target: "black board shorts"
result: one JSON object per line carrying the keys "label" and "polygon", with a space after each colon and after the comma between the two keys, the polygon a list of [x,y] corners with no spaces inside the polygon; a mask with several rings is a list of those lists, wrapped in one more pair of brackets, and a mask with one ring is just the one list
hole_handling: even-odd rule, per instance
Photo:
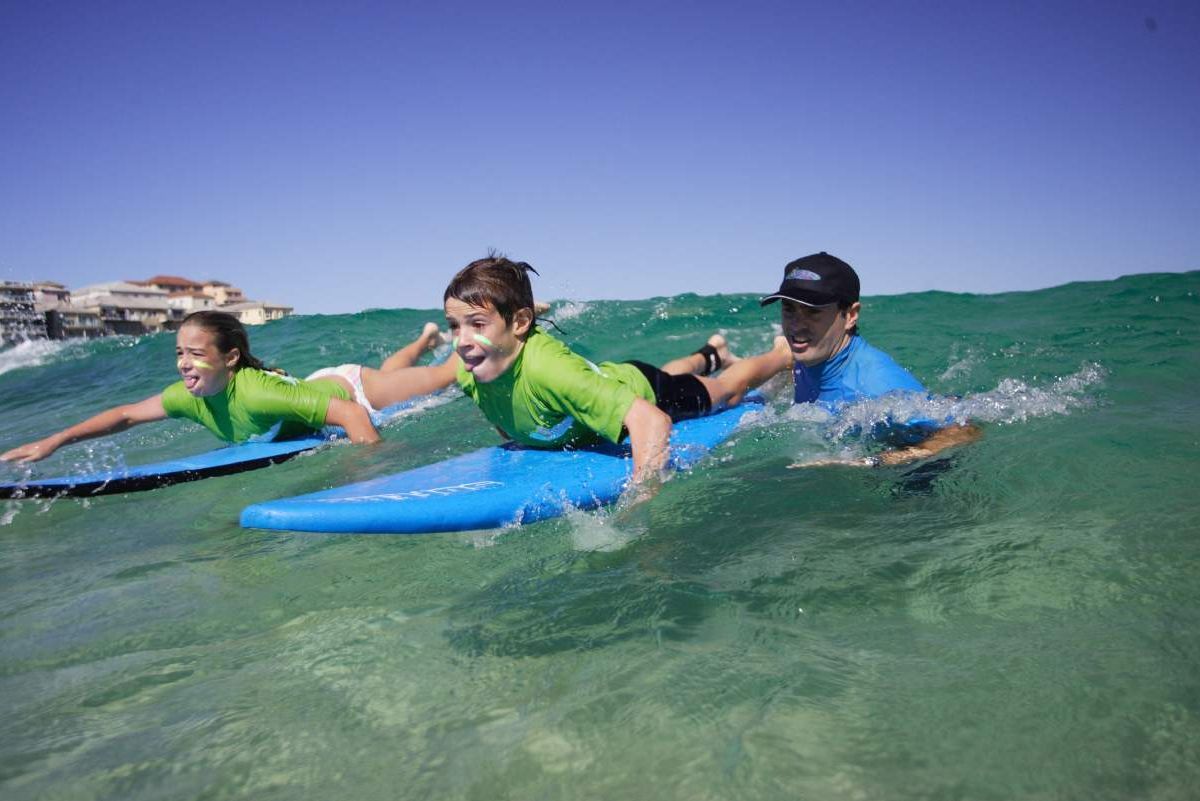
{"label": "black board shorts", "polygon": [[673,422],[708,415],[712,409],[712,402],[706,387],[696,376],[690,374],[682,375],[669,374],[656,367],[640,361],[631,360],[626,363],[636,366],[647,379],[654,393],[657,407],[670,416]]}

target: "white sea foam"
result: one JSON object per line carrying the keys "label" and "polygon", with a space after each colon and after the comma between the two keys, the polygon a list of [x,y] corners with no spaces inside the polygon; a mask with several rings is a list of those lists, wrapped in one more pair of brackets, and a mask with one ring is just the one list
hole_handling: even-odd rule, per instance
{"label": "white sea foam", "polygon": [[1087,363],[1074,373],[1056,378],[1041,387],[1012,377],[1001,380],[995,389],[962,397],[926,397],[918,393],[904,393],[860,401],[846,406],[835,415],[815,404],[798,404],[788,410],[786,417],[794,421],[827,425],[829,435],[838,438],[882,424],[904,422],[917,419],[966,421],[999,424],[1012,424],[1038,418],[1068,414],[1077,409],[1089,407],[1096,402],[1090,391],[1103,384],[1108,372],[1099,364]]}
{"label": "white sea foam", "polygon": [[414,399],[411,404],[395,412],[390,413],[379,423],[383,426],[390,426],[399,421],[433,408],[443,405],[461,396],[461,391],[455,385],[444,390]]}
{"label": "white sea foam", "polygon": [[929,397],[916,393],[896,394],[849,404],[834,413],[817,404],[795,404],[775,416],[768,416],[752,423],[755,427],[770,426],[778,420],[801,424],[801,429],[810,435],[796,446],[795,458],[799,464],[862,463],[862,457],[874,450],[871,441],[859,438],[860,433],[882,426],[916,420],[952,421],[1005,425],[1021,423],[1034,419],[1068,414],[1095,404],[1094,390],[1103,384],[1108,372],[1099,364],[1087,363],[1074,373],[1054,379],[1043,385],[1036,385],[1019,379],[1007,378],[1000,381],[995,389],[962,397]]}
{"label": "white sea foam", "polygon": [[968,375],[983,362],[980,355],[971,350],[960,356],[957,352],[959,348],[955,347],[951,350],[950,363],[945,371],[939,376],[939,380],[946,381]]}
{"label": "white sea foam", "polygon": [[136,347],[144,337],[132,336],[109,336],[100,340],[81,338],[61,340],[27,340],[9,349],[0,351],[0,375],[13,370],[44,365],[61,361],[68,361],[89,358],[95,354],[100,343],[106,348],[116,347],[123,348]]}
{"label": "white sea foam", "polygon": [[575,319],[581,316],[591,310],[592,305],[586,302],[570,301],[560,302],[548,313],[551,318],[559,322]]}
{"label": "white sea foam", "polygon": [[11,348],[0,352],[0,374],[22,368],[39,366],[53,360],[61,353],[71,345],[70,341],[52,340],[28,340],[18,344]]}
{"label": "white sea foam", "polygon": [[[648,528],[631,519],[629,513],[623,513],[620,508],[604,508],[592,511],[584,511],[570,506],[565,516],[570,526],[572,544],[576,550],[591,552],[610,552],[619,550],[645,533]],[[636,509],[632,512],[636,517]]]}

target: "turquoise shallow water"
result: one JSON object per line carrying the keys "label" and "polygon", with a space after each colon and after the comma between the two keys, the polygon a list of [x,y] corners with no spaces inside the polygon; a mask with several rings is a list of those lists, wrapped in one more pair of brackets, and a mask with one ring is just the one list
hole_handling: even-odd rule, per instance
{"label": "turquoise shallow water", "polygon": [[[333,447],[259,472],[90,501],[10,502],[0,509],[0,789],[3,799],[360,798],[1187,799],[1200,781],[1200,460],[1200,273],[1149,275],[992,297],[926,293],[866,300],[862,330],[938,393],[929,408],[969,413],[983,425],[984,439],[936,463],[901,469],[785,469],[792,461],[867,448],[847,430],[890,411],[866,403],[837,421],[779,401],[694,471],[669,481],[657,498],[628,514],[582,513],[517,529],[415,537],[335,536],[244,531],[236,523],[242,506],[424,464],[496,441],[473,407],[459,395],[391,424],[378,448]],[[1,449],[27,440],[114,403],[148,396],[172,380],[172,339],[153,337],[23,347],[0,353]],[[741,353],[767,346],[775,319],[750,296],[680,296],[639,301],[554,304],[569,341],[589,357],[666,360],[720,328]],[[376,362],[436,312],[400,310],[286,319],[251,332],[256,352],[296,373],[344,360]],[[172,421],[60,452],[44,471],[149,461],[212,446],[207,433]]]}

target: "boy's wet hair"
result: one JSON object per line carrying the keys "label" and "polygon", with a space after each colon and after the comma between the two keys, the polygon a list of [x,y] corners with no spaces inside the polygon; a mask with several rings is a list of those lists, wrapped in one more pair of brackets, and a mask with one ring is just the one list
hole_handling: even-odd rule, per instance
{"label": "boy's wet hair", "polygon": [[525,262],[514,262],[500,254],[491,253],[487,257],[473,261],[456,274],[445,291],[443,301],[453,298],[472,306],[494,308],[508,324],[512,323],[516,311],[522,308],[534,309],[534,302],[529,273],[539,274],[532,266]]}
{"label": "boy's wet hair", "polygon": [[251,354],[247,331],[239,319],[229,313],[212,310],[200,310],[187,315],[181,323],[180,328],[190,325],[198,327],[212,334],[218,351],[223,354],[237,348],[239,352],[239,361],[232,367],[235,371],[245,367],[260,369],[266,369],[261,361]]}

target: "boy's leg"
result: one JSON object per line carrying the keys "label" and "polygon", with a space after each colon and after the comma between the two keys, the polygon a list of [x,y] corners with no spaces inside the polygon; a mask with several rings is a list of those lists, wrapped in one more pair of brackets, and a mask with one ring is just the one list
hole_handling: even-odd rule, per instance
{"label": "boy's leg", "polygon": [[[707,339],[706,347],[689,355],[675,359],[663,365],[660,369],[671,375],[684,375],[688,374],[703,376],[738,362],[739,358],[733,355],[729,350],[725,338],[720,334],[714,334]],[[710,355],[706,355],[706,349]]]}
{"label": "boy's leg", "polygon": [[457,368],[460,361],[456,354],[449,359],[441,364],[430,366],[400,367],[388,370],[376,370],[364,367],[362,371],[363,390],[370,404],[377,410],[414,397],[430,394],[444,388],[455,381]]}
{"label": "boy's leg", "polygon": [[380,367],[380,371],[392,371],[398,369],[412,367],[424,353],[435,348],[442,342],[442,337],[435,322],[427,322],[424,327],[422,333],[412,342],[394,353],[385,360]]}
{"label": "boy's leg", "polygon": [[775,375],[792,367],[792,356],[790,347],[785,337],[779,336],[774,339],[772,350],[750,357],[742,358],[715,377],[696,377],[702,382],[709,393],[714,410],[739,404],[746,393],[762,384]]}

